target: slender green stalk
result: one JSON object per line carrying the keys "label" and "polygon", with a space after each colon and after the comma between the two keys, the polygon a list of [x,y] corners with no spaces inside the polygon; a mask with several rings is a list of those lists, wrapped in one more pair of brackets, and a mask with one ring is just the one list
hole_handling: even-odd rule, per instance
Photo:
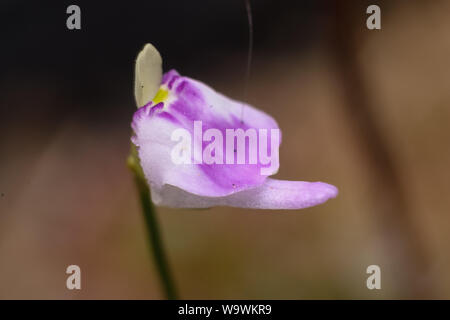
{"label": "slender green stalk", "polygon": [[147,183],[142,171],[139,161],[137,157],[135,148],[132,148],[131,154],[128,159],[127,163],[134,175],[135,182],[138,190],[139,196],[144,217],[148,232],[151,251],[156,264],[157,269],[165,294],[166,298],[170,300],[177,299],[176,291],[174,285],[170,272],[160,232],[155,209],[151,200],[150,191]]}

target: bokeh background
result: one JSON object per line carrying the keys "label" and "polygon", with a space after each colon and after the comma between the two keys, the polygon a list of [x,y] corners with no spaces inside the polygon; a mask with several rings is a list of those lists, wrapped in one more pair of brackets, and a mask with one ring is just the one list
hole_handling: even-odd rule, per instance
{"label": "bokeh background", "polygon": [[[188,76],[202,80],[224,94],[248,102],[275,116],[283,132],[278,178],[329,182],[339,187],[340,195],[322,206],[296,211],[278,211],[219,208],[199,211],[158,208],[158,216],[175,279],[182,299],[309,299],[450,298],[450,172],[447,167],[450,162],[450,0],[345,1],[329,0],[312,1],[252,0],[254,43],[250,77],[246,77],[249,35],[244,1],[43,1],[3,0],[0,5],[0,250],[0,299],[162,299],[132,176],[125,165],[130,146],[130,121],[135,108],[133,93],[134,58],[144,44],[151,41],[161,52],[165,71],[173,68]],[[82,270],[82,290],[66,290],[66,266],[77,263]],[[66,28],[66,9],[71,3],[81,6],[82,30],[72,32]],[[373,31],[366,29],[367,5],[378,4],[381,8],[382,29]],[[366,267],[373,264],[381,266],[381,290],[366,289]]]}

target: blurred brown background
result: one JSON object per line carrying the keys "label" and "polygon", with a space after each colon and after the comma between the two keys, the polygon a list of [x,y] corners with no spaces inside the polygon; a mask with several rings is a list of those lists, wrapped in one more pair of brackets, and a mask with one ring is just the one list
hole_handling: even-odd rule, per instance
{"label": "blurred brown background", "polygon": [[[2,1],[0,27],[2,40],[0,86],[0,299],[35,299],[122,298],[153,299],[162,297],[154,266],[148,252],[148,243],[132,177],[125,164],[130,144],[130,121],[135,108],[133,96],[133,60],[144,43],[152,42],[163,55],[164,67],[201,80],[228,96],[245,100],[276,117],[283,132],[278,178],[329,182],[339,187],[340,196],[320,206],[299,211],[262,211],[222,208],[199,211],[158,208],[158,215],[175,279],[182,298],[231,299],[247,298],[282,299],[450,298],[450,216],[450,147],[450,1],[252,1],[255,42],[251,73],[244,96],[248,31],[244,1],[128,1],[120,3],[76,1],[82,12],[82,31],[66,30],[67,1],[30,3],[23,1]],[[67,291],[65,270],[72,263],[82,267],[82,291]],[[367,31],[365,10],[370,3],[381,6],[382,30]],[[373,264],[382,267],[381,290],[366,289],[366,267]]]}

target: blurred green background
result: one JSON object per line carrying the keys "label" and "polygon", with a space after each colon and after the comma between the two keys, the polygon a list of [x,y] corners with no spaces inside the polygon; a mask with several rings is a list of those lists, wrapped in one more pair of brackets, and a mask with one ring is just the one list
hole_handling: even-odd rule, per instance
{"label": "blurred green background", "polygon": [[[287,299],[450,298],[450,213],[450,145],[450,1],[252,1],[255,42],[250,78],[246,79],[248,28],[244,1],[204,1],[155,1],[97,2],[77,1],[82,13],[82,30],[68,31],[65,24],[68,1],[5,1],[0,4],[0,31],[2,42],[0,57],[0,299],[162,299],[132,178],[125,164],[130,145],[130,121],[135,108],[133,93],[133,67],[135,55],[147,41],[153,43],[162,54],[165,70],[174,68],[185,75],[202,80],[228,96],[246,101],[275,116],[283,132],[278,179],[325,181],[338,186],[340,195],[322,206],[296,211],[278,211],[217,208],[201,211],[157,208],[163,236],[181,299]],[[67,291],[65,268],[73,263],[82,267],[82,290]],[[372,32],[366,28],[366,8],[370,3],[381,6],[382,30]],[[381,290],[366,289],[366,267],[373,264],[381,266]]]}

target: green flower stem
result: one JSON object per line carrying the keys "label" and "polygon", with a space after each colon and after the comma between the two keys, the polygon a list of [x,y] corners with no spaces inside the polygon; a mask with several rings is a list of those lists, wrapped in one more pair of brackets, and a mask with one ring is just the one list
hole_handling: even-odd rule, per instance
{"label": "green flower stem", "polygon": [[128,158],[127,163],[134,175],[135,182],[137,187],[144,217],[147,227],[151,251],[165,292],[165,296],[170,300],[177,299],[176,291],[174,285],[170,272],[160,232],[155,209],[151,200],[150,191],[138,159],[136,149],[132,146],[131,154]]}

